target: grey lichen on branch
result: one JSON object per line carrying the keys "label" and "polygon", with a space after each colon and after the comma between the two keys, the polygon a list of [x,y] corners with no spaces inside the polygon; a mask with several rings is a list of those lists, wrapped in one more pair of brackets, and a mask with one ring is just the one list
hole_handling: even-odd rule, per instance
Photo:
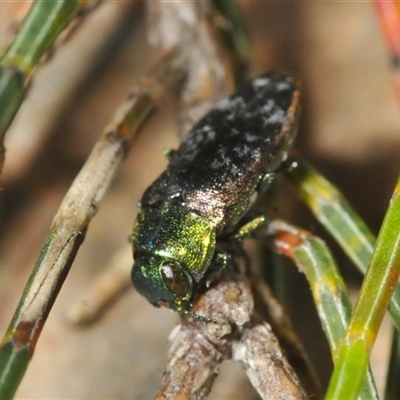
{"label": "grey lichen on branch", "polygon": [[258,290],[256,285],[237,266],[231,265],[209,282],[210,287],[199,289],[201,293],[194,302],[193,312],[202,315],[209,315],[216,319],[218,323],[205,323],[196,319],[187,319],[183,317],[180,325],[176,327],[170,337],[171,343],[167,367],[156,399],[202,399],[207,397],[218,373],[219,364],[224,360],[234,359],[240,362],[257,392],[264,399],[306,399],[307,397],[294,371],[284,356],[278,341],[269,325],[254,307],[254,300],[263,294],[253,292]]}

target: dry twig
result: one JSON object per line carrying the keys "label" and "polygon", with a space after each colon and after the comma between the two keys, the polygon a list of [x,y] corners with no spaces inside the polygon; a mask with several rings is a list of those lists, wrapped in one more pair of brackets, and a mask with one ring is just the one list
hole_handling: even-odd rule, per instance
{"label": "dry twig", "polygon": [[198,314],[211,316],[217,320],[218,324],[206,324],[201,321],[182,318],[181,325],[173,332],[169,360],[157,399],[203,399],[208,394],[218,370],[218,366],[223,360],[233,358],[241,363],[254,387],[263,399],[303,399],[307,398],[296,375],[284,356],[279,344],[268,323],[261,319],[254,306],[254,301],[259,295],[254,296],[254,286],[241,267],[241,272],[236,266],[230,265],[227,270],[220,274],[197,300],[193,309]]}

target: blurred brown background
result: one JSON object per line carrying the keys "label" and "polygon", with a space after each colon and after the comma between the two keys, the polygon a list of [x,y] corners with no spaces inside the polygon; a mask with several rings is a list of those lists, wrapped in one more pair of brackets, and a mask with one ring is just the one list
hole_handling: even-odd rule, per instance
{"label": "blurred brown background", "polygon": [[[241,1],[240,5],[254,51],[254,67],[258,73],[275,67],[294,71],[303,82],[305,95],[302,125],[295,147],[341,189],[376,234],[379,228],[400,168],[400,111],[395,97],[388,54],[372,3],[364,2],[254,2]],[[146,43],[144,15],[140,6],[127,2],[110,2],[96,10],[69,43],[60,48],[53,60],[40,69],[26,103],[20,111],[7,139],[7,155],[0,202],[0,331],[6,329],[55,213],[65,193],[118,104],[125,99],[133,83],[150,65],[156,54]],[[94,325],[82,330],[67,326],[64,316],[66,305],[82,293],[116,250],[127,241],[135,215],[137,202],[144,189],[166,164],[162,151],[165,146],[175,147],[178,142],[174,132],[173,110],[166,107],[147,125],[90,226],[87,236],[41,336],[31,365],[18,392],[18,398],[48,398],[101,399],[122,398],[149,399],[154,395],[165,364],[168,334],[178,321],[178,317],[166,309],[155,309],[132,290],[128,290]],[[250,398],[253,394],[239,366],[228,371],[224,366],[210,399]],[[372,360],[380,386],[385,373],[385,358],[390,338],[390,329],[385,329]],[[339,251],[336,258],[350,281],[356,284],[360,279],[357,273],[348,272],[349,263]],[[306,216],[294,215],[293,220],[308,229],[321,233],[316,221]],[[4,27],[12,3],[0,3],[0,22]],[[315,355],[322,364],[329,364],[329,355],[324,348],[313,348]],[[310,325],[308,312],[293,317],[300,328]],[[304,281],[304,296],[309,296]]]}

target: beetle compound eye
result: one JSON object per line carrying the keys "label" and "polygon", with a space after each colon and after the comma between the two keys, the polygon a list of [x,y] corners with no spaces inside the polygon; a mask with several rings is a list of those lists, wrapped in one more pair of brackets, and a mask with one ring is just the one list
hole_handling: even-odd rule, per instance
{"label": "beetle compound eye", "polygon": [[161,274],[166,285],[171,292],[179,296],[185,295],[189,292],[191,288],[191,284],[188,277],[182,269],[178,264],[170,263],[164,263],[161,267]]}

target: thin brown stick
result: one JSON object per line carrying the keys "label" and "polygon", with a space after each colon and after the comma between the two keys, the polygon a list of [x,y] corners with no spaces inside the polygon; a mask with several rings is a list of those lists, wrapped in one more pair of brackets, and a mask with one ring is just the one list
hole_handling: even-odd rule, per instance
{"label": "thin brown stick", "polygon": [[90,221],[96,213],[105,193],[126,156],[140,126],[164,95],[170,91],[172,86],[180,83],[186,70],[184,60],[174,53],[166,56],[134,90],[130,97],[116,112],[114,118],[104,131],[85,164],[68,191],[54,219],[50,230],[10,326],[3,341],[3,345],[10,341],[19,346],[27,344],[33,352],[37,339],[82,241]]}

